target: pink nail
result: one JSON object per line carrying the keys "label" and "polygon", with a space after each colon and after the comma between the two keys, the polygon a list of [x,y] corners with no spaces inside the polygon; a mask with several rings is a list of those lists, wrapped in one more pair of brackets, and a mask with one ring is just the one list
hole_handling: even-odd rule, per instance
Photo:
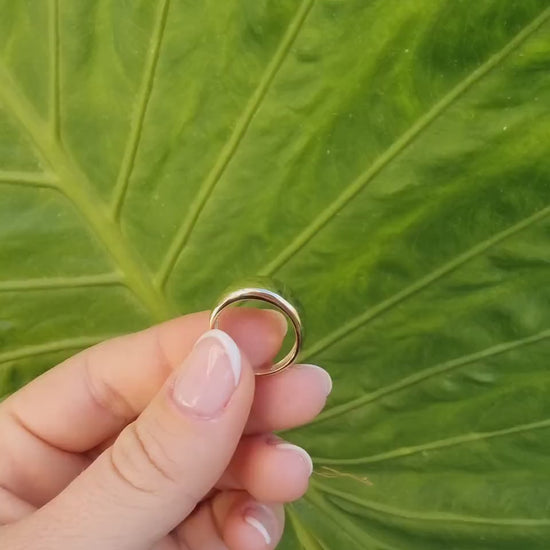
{"label": "pink nail", "polygon": [[207,332],[197,341],[191,353],[186,359],[180,368],[173,389],[173,399],[183,410],[204,418],[212,418],[218,416],[223,410],[231,398],[240,380],[241,368],[241,358],[239,349],[233,340],[223,331],[215,329]]}
{"label": "pink nail", "polygon": [[267,443],[274,446],[279,450],[291,453],[298,457],[303,464],[306,469],[309,477],[313,472],[313,463],[311,458],[309,454],[302,448],[296,445],[287,442],[274,434],[269,434],[267,437]]}
{"label": "pink nail", "polygon": [[266,545],[271,544],[274,536],[273,534],[276,530],[276,519],[270,508],[261,504],[255,503],[248,506],[245,510],[244,515],[244,519],[262,538]]}
{"label": "pink nail", "polygon": [[325,392],[327,396],[332,392],[333,382],[332,384],[332,379],[329,373],[323,368],[316,365],[310,364],[302,364],[297,366],[298,368],[305,369],[311,369],[317,371],[323,379],[323,385]]}

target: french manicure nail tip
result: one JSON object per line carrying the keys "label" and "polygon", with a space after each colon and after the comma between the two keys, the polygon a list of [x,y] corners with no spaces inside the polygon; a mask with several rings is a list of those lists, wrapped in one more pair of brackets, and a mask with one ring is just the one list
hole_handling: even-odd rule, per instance
{"label": "french manicure nail tip", "polygon": [[234,341],[224,332],[214,329],[204,334],[196,343],[191,353],[184,362],[176,378],[173,391],[174,400],[183,409],[201,417],[214,417],[220,414],[229,401],[239,381],[241,370],[240,353]]}
{"label": "french manicure nail tip", "polygon": [[266,544],[270,544],[272,541],[272,537],[269,530],[274,528],[275,520],[273,514],[269,508],[262,505],[258,504],[248,508],[245,512],[244,519],[245,522],[256,530],[263,538]]}

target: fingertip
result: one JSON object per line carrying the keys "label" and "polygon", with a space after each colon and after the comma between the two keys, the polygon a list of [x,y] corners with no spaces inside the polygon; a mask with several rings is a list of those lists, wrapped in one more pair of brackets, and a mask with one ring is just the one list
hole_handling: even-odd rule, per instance
{"label": "fingertip", "polygon": [[332,389],[332,379],[327,371],[315,365],[301,364],[287,369],[276,376],[262,377],[256,381],[256,388],[254,401],[247,428],[247,433],[257,433],[286,430],[308,423],[316,417],[322,410]]}
{"label": "fingertip", "polygon": [[209,338],[214,338],[219,341],[225,352],[228,357],[235,385],[238,385],[241,376],[242,364],[242,356],[239,348],[237,344],[229,334],[219,329],[211,329],[204,333],[196,342],[195,347],[201,342]]}
{"label": "fingertip", "polygon": [[264,441],[262,446],[261,438],[258,438],[259,451],[257,456],[261,456],[261,463],[256,459],[257,467],[264,463],[264,468],[259,470],[254,489],[250,486],[249,493],[256,489],[260,494],[253,494],[257,498],[275,502],[291,502],[299,499],[305,494],[309,486],[309,481],[313,471],[313,462],[306,450],[275,435],[269,435]]}
{"label": "fingertip", "polygon": [[219,328],[228,333],[236,342],[254,369],[260,368],[265,365],[271,363],[281,346],[287,330],[285,317],[280,313],[272,310],[263,310],[251,308],[236,308],[227,310],[220,318]]}
{"label": "fingertip", "polygon": [[333,387],[333,383],[332,378],[328,372],[323,368],[317,365],[311,364],[300,364],[295,367],[303,371],[311,373],[311,376],[318,380],[323,388],[324,392],[327,397],[331,394]]}
{"label": "fingertip", "polygon": [[247,499],[234,508],[226,520],[224,527],[224,540],[230,550],[270,550],[276,547],[282,536],[284,525],[284,513],[282,505],[262,503],[251,499]]}
{"label": "fingertip", "polygon": [[290,453],[294,458],[294,462],[299,461],[299,468],[300,472],[305,472],[309,478],[313,472],[313,463],[311,458],[309,454],[302,448],[296,445],[280,440],[280,442],[275,443],[275,448],[279,451]]}
{"label": "fingertip", "polygon": [[244,489],[257,500],[282,503],[295,501],[303,496],[309,487],[309,480],[313,470],[313,464],[309,455],[305,450],[271,434],[247,437],[242,439],[229,467],[221,481],[221,487],[236,489]]}
{"label": "fingertip", "polygon": [[286,335],[288,328],[288,324],[286,316],[281,312],[277,310],[268,310],[261,310],[263,313],[272,324],[273,328],[276,329],[276,334],[274,330],[274,332],[279,342],[283,340]]}

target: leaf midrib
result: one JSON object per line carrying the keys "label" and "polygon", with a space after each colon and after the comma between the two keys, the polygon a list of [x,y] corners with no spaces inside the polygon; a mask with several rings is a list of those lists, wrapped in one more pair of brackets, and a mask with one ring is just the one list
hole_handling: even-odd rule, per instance
{"label": "leaf midrib", "polygon": [[47,123],[40,118],[33,107],[19,91],[3,67],[0,67],[0,96],[15,122],[22,128],[51,170],[57,177],[55,188],[67,198],[86,221],[96,237],[100,239],[122,275],[125,284],[148,309],[156,321],[164,320],[176,313],[173,305],[168,302],[164,294],[155,287],[142,260],[134,254],[120,228],[109,215],[107,206],[101,199],[83,172],[79,169],[58,140],[52,137]]}
{"label": "leaf midrib", "polygon": [[[136,294],[158,320],[164,320],[176,311],[165,297],[164,286],[191,233],[198,218],[216,184],[235,153],[254,115],[260,106],[274,78],[289,52],[315,0],[303,0],[296,12],[263,76],[251,97],[235,129],[197,195],[188,215],[173,240],[154,280],[139,256],[134,255],[120,229],[119,220],[141,136],[146,112],[152,90],[170,4],[170,0],[164,0],[157,9],[157,17],[142,80],[141,90],[133,118],[126,148],[110,205],[101,199],[85,175],[74,162],[62,145],[59,124],[60,109],[59,60],[59,28],[57,0],[50,0],[50,128],[37,114],[33,107],[19,92],[6,71],[0,67],[0,84],[4,85],[0,95],[11,110],[15,120],[30,137],[42,157],[50,166],[58,178],[57,182],[31,174],[7,174],[12,177],[4,183],[17,183],[52,188],[64,194],[83,216],[105,246],[123,275],[125,285]],[[46,288],[63,288],[60,284],[45,285],[45,280],[38,283]],[[78,286],[78,281],[67,280],[70,286]],[[7,281],[7,287],[14,286],[13,282]],[[34,288],[32,283],[21,288]]]}

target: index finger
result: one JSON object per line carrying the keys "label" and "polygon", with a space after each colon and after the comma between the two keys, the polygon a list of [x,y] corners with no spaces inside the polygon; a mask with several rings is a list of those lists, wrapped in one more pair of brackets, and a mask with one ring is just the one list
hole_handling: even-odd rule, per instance
{"label": "index finger", "polygon": [[[0,413],[9,411],[31,434],[61,450],[72,452],[85,452],[117,433],[143,410],[171,373],[185,358],[200,335],[208,329],[208,311],[181,317],[139,332],[110,340],[79,353],[35,380],[0,404]],[[253,366],[258,366],[272,359],[279,349],[286,330],[286,324],[280,316],[271,311],[250,309],[235,309],[227,312],[224,321],[224,328],[235,340]]]}

